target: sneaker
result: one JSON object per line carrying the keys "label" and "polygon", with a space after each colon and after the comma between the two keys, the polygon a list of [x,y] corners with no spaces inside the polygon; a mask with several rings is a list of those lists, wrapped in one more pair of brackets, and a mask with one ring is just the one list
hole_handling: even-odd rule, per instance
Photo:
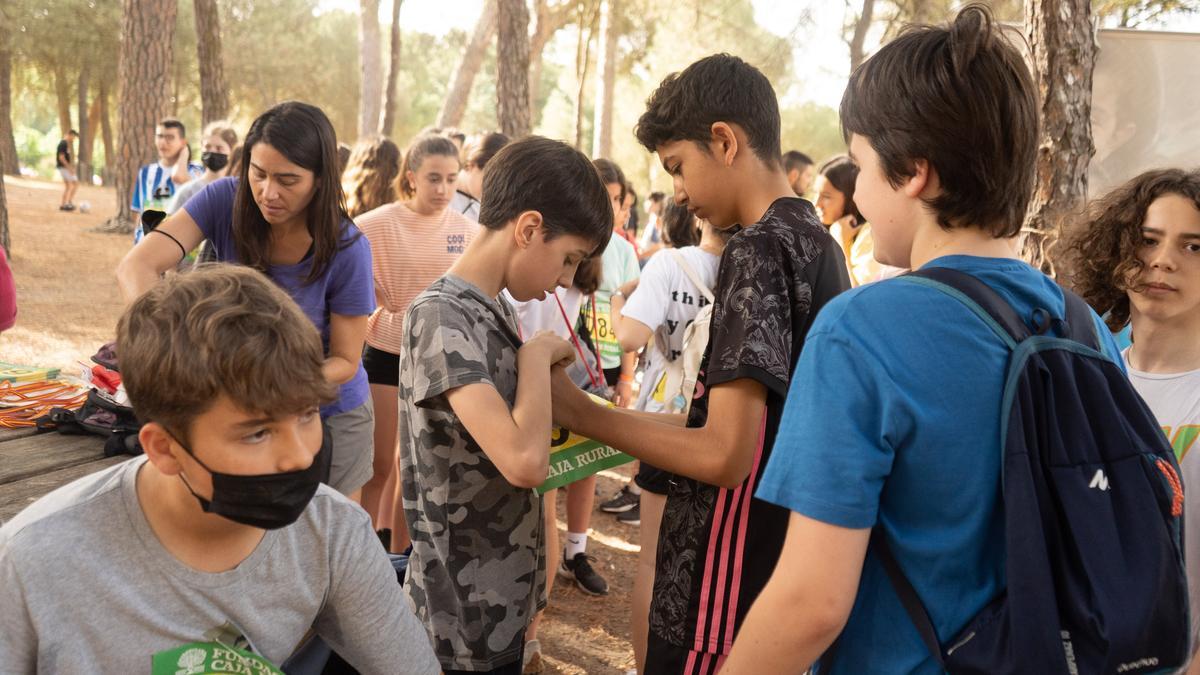
{"label": "sneaker", "polygon": [[632,493],[628,485],[626,485],[608,501],[602,503],[599,507],[601,511],[608,513],[623,513],[638,506],[640,502],[640,496]]}
{"label": "sneaker", "polygon": [[617,515],[618,522],[628,525],[640,526],[640,505]]}
{"label": "sneaker", "polygon": [[527,642],[524,650],[522,675],[539,675],[544,672],[545,668],[542,657],[539,641],[535,639]]}
{"label": "sneaker", "polygon": [[557,572],[560,577],[574,580],[581,591],[589,595],[598,596],[608,595],[608,582],[594,570],[590,563],[597,559],[584,553],[577,553],[572,560],[563,559]]}

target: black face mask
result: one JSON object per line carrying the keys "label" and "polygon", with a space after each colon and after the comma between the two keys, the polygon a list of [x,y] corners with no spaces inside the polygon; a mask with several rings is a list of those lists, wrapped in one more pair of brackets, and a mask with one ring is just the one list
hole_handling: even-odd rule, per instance
{"label": "black face mask", "polygon": [[321,448],[308,468],[292,472],[256,475],[234,475],[215,472],[202,462],[191,450],[176,439],[177,443],[212,476],[213,496],[211,500],[198,496],[181,472],[180,476],[189,491],[199,502],[204,512],[217,514],[237,523],[264,529],[278,529],[294,523],[304,511],[314,495],[320,482],[327,477],[330,463],[330,450],[329,433],[325,431]]}
{"label": "black face mask", "polygon": [[203,152],[201,156],[201,163],[208,169],[215,172],[220,171],[228,165],[229,158],[227,154],[212,152]]}

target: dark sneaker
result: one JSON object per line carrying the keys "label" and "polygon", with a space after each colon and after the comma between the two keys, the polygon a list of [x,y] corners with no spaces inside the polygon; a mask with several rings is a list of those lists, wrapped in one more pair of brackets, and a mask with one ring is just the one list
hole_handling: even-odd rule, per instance
{"label": "dark sneaker", "polygon": [[598,596],[608,595],[608,582],[596,572],[591,565],[595,558],[584,553],[579,553],[569,560],[564,558],[558,570],[558,575],[564,578],[573,579],[580,590],[589,595]]}
{"label": "dark sneaker", "polygon": [[602,503],[599,507],[601,511],[608,513],[623,513],[638,506],[640,502],[640,495],[633,494],[627,485],[607,501]]}
{"label": "dark sneaker", "polygon": [[617,515],[618,522],[629,525],[640,525],[640,505]]}

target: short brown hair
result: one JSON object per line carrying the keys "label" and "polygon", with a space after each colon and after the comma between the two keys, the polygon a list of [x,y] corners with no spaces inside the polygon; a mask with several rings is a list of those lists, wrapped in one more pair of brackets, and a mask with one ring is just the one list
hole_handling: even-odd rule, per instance
{"label": "short brown hair", "polygon": [[186,273],[169,275],[130,305],[118,322],[117,350],[120,357],[123,382],[135,412],[143,422],[154,421],[187,439],[193,419],[207,411],[222,393],[241,409],[270,416],[298,413],[315,404],[332,401],[336,390],[323,377],[324,350],[317,329],[285,292],[259,272],[245,266],[226,264],[203,264]]}
{"label": "short brown hair", "polygon": [[975,3],[962,9],[949,26],[912,26],[853,71],[841,102],[840,119],[846,141],[852,133],[864,137],[879,156],[884,173],[894,188],[914,174],[916,160],[926,160],[937,174],[943,193],[927,202],[942,228],[977,226],[999,239],[1018,234],[1033,190],[1039,121],[1037,92],[1021,53],[1009,43],[987,7]]}
{"label": "short brown hair", "polygon": [[1200,170],[1161,169],[1143,173],[1091,203],[1081,225],[1071,231],[1065,241],[1064,260],[1070,284],[1098,313],[1104,314],[1107,325],[1114,331],[1122,329],[1130,321],[1130,283],[1142,270],[1143,264],[1137,253],[1144,241],[1142,229],[1149,206],[1160,197],[1175,194],[1191,200],[1200,211]]}
{"label": "short brown hair", "polygon": [[682,71],[668,75],[647,100],[646,107],[634,130],[639,144],[654,153],[661,144],[681,140],[693,141],[705,154],[710,154],[711,126],[718,122],[738,125],[745,132],[751,151],[769,168],[781,167],[780,133],[781,118],[776,94],[768,78],[759,70],[736,56],[722,53],[709,56],[694,62]]}

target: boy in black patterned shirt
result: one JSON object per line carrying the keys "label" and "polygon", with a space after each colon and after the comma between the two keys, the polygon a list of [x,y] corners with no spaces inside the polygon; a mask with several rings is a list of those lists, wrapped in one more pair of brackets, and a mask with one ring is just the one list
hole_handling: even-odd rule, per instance
{"label": "boy in black patterned shirt", "polygon": [[810,204],[794,195],[781,164],[778,103],[770,83],[762,73],[734,56],[714,54],[665,79],[650,99],[636,130],[638,141],[657,156],[674,183],[674,200],[720,229],[743,228],[729,240],[720,265],[709,341],[692,407],[686,418],[606,409],[590,403],[561,372],[554,377],[555,418],[559,423],[678,475],[672,482],[662,524],[648,644],[642,671],[708,675],[718,670],[747,611],[769,577],[782,546],[789,512],[753,498],[778,427],[791,375],[811,322],[825,302],[850,286],[841,250],[820,224]]}

